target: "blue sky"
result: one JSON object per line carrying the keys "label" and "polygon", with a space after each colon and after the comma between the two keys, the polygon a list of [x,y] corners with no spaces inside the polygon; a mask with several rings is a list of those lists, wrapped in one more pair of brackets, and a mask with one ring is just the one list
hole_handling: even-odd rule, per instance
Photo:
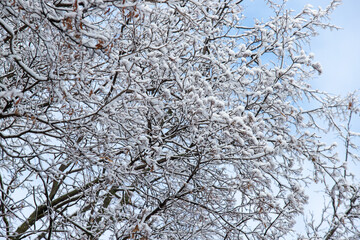
{"label": "blue sky", "polygon": [[[349,92],[360,90],[360,0],[343,0],[343,3],[333,13],[330,20],[332,24],[342,28],[341,30],[325,30],[319,29],[319,35],[311,40],[309,48],[315,55],[316,61],[320,62],[322,66],[323,72],[320,76],[315,76],[310,82],[313,87],[333,94],[345,96]],[[245,12],[248,21],[255,17],[266,20],[267,16],[271,14],[264,5],[264,0],[244,0]],[[307,193],[310,195],[309,204],[305,210],[314,213],[317,220],[321,214],[323,197],[316,184],[312,184]],[[288,6],[298,12],[307,4],[311,4],[315,7],[320,7],[325,8],[331,0],[288,0]],[[339,144],[340,158],[343,157],[344,150],[341,141],[330,134],[326,136],[326,140],[332,142],[336,140]],[[352,123],[353,131],[360,131],[360,126],[359,115]],[[300,232],[304,232],[304,225],[299,217],[296,229]],[[352,165],[352,169],[359,169],[360,166]]]}
{"label": "blue sky", "polygon": [[[333,13],[331,17],[331,23],[342,28],[341,30],[330,31],[328,30],[319,30],[319,35],[312,40],[310,44],[310,50],[315,53],[315,59],[322,64],[323,73],[311,81],[313,87],[324,91],[344,96],[348,93],[360,89],[360,76],[359,72],[360,68],[360,0],[343,0],[343,2]],[[316,194],[310,194],[309,205],[306,209],[315,214],[315,217],[320,217],[322,206],[322,196],[321,191]],[[301,7],[308,3],[315,7],[320,6],[325,7],[330,0],[289,0],[289,4],[293,4]],[[359,131],[360,124],[355,122],[360,118],[357,118],[352,125],[354,131]],[[317,185],[312,185],[310,192],[317,192],[319,190]],[[301,233],[303,226],[300,218],[297,227]],[[344,151],[339,140],[333,139],[339,142],[340,150],[340,158]],[[357,169],[360,167],[351,164],[352,169]]]}
{"label": "blue sky", "polygon": [[[315,53],[315,59],[321,63],[323,71],[322,74],[311,81],[312,87],[338,95],[346,96],[347,93],[360,89],[360,0],[343,0],[343,3],[333,13],[331,17],[331,23],[342,28],[341,30],[330,31],[319,29],[319,35],[312,40],[310,44],[310,48],[311,52]],[[316,194],[310,194],[309,205],[306,210],[315,214],[315,218],[320,217],[322,206],[322,196],[321,191]],[[300,8],[309,3],[315,7],[320,6],[325,7],[331,0],[289,0],[289,4]],[[359,131],[360,124],[355,122],[360,119],[358,116],[352,125],[354,131]],[[320,190],[314,183],[309,191],[314,193]],[[304,231],[300,218],[297,227],[300,232]],[[350,164],[353,169],[359,169],[360,166]],[[343,154],[344,150],[340,147],[340,158]],[[333,137],[328,136],[328,140]],[[341,145],[340,140],[336,140]]]}
{"label": "blue sky", "polygon": [[[358,71],[360,68],[360,0],[343,0],[343,2],[333,13],[331,17],[331,23],[342,28],[341,30],[332,30],[334,31],[319,29],[320,35],[312,39],[310,46],[310,51],[315,53],[315,60],[321,63],[323,70],[323,74],[311,81],[313,87],[336,94],[346,95],[346,93],[360,88],[360,77]],[[263,0],[246,0],[242,2],[245,9],[245,13],[248,21],[254,18],[263,18],[265,21],[271,12],[267,8]],[[294,9],[296,13],[301,10],[306,4],[310,4],[315,7],[319,7],[325,8],[331,0],[288,0],[288,7]]]}
{"label": "blue sky", "polygon": [[[343,0],[343,4],[336,9],[331,18],[332,23],[343,28],[337,31],[321,30],[320,35],[311,42],[311,49],[315,54],[316,58],[322,65],[323,69],[323,73],[319,78],[314,80],[314,87],[330,92],[344,95],[348,92],[360,89],[360,77],[359,73],[360,67],[360,0]],[[314,2],[311,4],[315,7],[317,2],[322,4],[328,0],[307,0],[307,2]],[[303,3],[305,0],[301,0]]]}

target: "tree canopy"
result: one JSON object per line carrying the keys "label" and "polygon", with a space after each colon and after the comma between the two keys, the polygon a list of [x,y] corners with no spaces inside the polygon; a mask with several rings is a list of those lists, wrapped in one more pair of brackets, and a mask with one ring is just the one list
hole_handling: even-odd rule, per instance
{"label": "tree canopy", "polygon": [[[311,88],[310,79],[323,71],[306,45],[320,28],[337,28],[329,23],[328,17],[341,1],[334,0],[324,9],[305,6],[302,11],[294,12],[287,8],[286,1],[263,1],[273,14],[269,19],[247,21],[245,0],[33,0],[5,0],[0,2],[0,214],[0,238],[15,239],[192,239],[283,239],[287,238],[356,239],[360,236],[359,205],[360,189],[346,163],[357,160],[350,119],[358,114],[358,103],[354,95],[342,98]],[[308,201],[305,188],[314,183],[322,186],[324,198],[323,214],[320,219],[305,218],[305,227],[302,232],[294,226]],[[338,155],[336,145],[324,143],[323,134],[329,130],[336,130],[347,151]]]}

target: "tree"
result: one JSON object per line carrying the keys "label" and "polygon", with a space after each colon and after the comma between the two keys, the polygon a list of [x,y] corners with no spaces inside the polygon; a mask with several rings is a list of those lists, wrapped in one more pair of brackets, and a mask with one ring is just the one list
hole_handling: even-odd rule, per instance
{"label": "tree", "polygon": [[[311,88],[308,81],[314,73],[321,73],[321,67],[304,46],[319,28],[337,28],[326,21],[330,13],[340,4],[340,0],[333,0],[326,9],[315,9],[309,5],[297,14],[287,9],[286,2],[265,1],[274,16],[265,21],[255,20],[254,25],[246,24],[243,0],[118,1],[114,0],[6,0],[0,2],[0,64],[0,146],[1,150],[0,173],[1,205],[0,237],[10,239],[267,239],[281,239],[286,237],[334,239],[338,237],[357,238],[359,234],[359,186],[352,180],[350,170],[346,170],[346,162],[358,160],[350,126],[352,116],[358,115],[358,103],[353,95],[343,99]],[[294,228],[295,220],[303,214],[307,199],[304,188],[315,181],[323,186],[326,201],[322,220],[310,222],[305,233],[297,233]],[[333,128],[345,142],[345,157],[338,157],[335,146],[323,143],[320,135]]]}

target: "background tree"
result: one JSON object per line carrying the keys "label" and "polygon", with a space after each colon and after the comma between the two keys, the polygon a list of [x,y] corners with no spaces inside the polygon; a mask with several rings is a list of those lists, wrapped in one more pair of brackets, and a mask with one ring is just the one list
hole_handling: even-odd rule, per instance
{"label": "background tree", "polygon": [[[0,82],[0,146],[1,150],[0,173],[1,207],[0,236],[10,239],[277,239],[288,237],[333,239],[343,237],[356,239],[359,235],[359,186],[352,182],[351,173],[344,164],[351,159],[357,161],[350,126],[351,118],[359,112],[355,96],[341,99],[311,88],[308,82],[313,73],[321,73],[321,66],[302,47],[320,28],[336,28],[327,22],[328,16],[341,1],[333,0],[326,9],[317,9],[307,6],[298,14],[286,9],[286,2],[265,1],[274,14],[268,21],[256,20],[253,25],[245,25],[243,1],[186,0],[182,1],[51,0],[6,0],[0,2]],[[307,200],[303,188],[314,181],[322,184],[327,197],[323,217],[320,221],[310,221],[304,236],[294,230],[295,219],[302,214]],[[320,133],[334,128],[345,141],[345,158],[338,157],[333,150],[335,146],[322,143]],[[305,104],[305,100],[311,101],[312,105]]]}

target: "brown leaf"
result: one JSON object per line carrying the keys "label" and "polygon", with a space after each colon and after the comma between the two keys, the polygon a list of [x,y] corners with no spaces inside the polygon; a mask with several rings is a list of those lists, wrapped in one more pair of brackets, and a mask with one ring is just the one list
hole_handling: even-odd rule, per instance
{"label": "brown leaf", "polygon": [[68,18],[63,19],[63,26],[65,26],[67,30],[72,30],[73,29],[72,26],[72,19],[70,17],[66,17]]}
{"label": "brown leaf", "polygon": [[139,226],[137,224],[133,230],[131,231],[134,232],[134,233],[139,231]]}
{"label": "brown leaf", "polygon": [[103,48],[104,41],[100,39],[99,41],[98,39],[98,43],[96,45],[96,49],[100,49]]}
{"label": "brown leaf", "polygon": [[73,11],[76,12],[78,8],[78,0],[75,0],[73,8]]}

